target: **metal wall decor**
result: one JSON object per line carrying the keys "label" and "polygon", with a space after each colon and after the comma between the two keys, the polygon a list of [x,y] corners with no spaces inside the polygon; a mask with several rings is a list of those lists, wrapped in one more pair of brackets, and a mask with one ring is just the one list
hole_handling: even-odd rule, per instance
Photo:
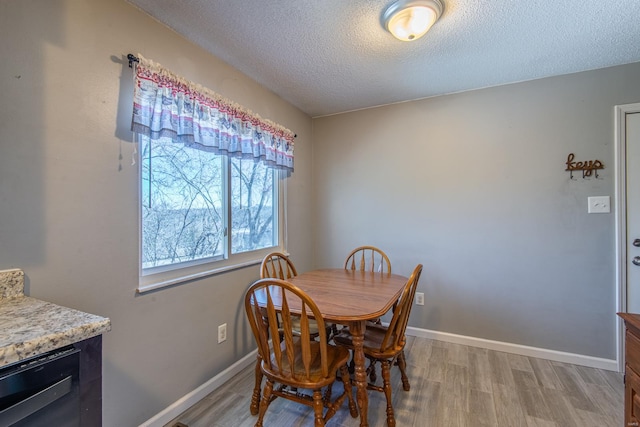
{"label": "metal wall decor", "polygon": [[582,178],[590,177],[595,173],[595,178],[599,178],[597,170],[605,169],[603,163],[599,160],[594,160],[575,162],[574,160],[575,156],[574,153],[570,153],[567,158],[566,165],[567,166],[566,171],[570,171],[570,179],[574,179],[573,175],[573,171],[582,171]]}

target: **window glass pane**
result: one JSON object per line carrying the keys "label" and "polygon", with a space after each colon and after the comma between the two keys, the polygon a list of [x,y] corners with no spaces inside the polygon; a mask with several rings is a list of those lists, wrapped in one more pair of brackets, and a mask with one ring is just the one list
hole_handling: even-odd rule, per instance
{"label": "window glass pane", "polygon": [[140,143],[141,155],[141,167],[142,265],[143,269],[223,256],[224,250],[224,205],[223,201],[224,187],[224,171],[222,161],[226,157],[172,143],[169,139],[151,142],[147,137],[141,137]]}
{"label": "window glass pane", "polygon": [[261,163],[257,163],[250,159],[241,159],[233,158],[231,162],[231,185],[232,253],[236,253],[277,246],[277,192],[274,184],[278,182],[274,177],[274,170],[266,167]]}

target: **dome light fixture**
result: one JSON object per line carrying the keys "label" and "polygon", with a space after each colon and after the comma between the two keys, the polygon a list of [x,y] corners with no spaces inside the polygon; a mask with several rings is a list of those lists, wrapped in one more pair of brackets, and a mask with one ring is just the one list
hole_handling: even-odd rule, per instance
{"label": "dome light fixture", "polygon": [[382,16],[383,25],[393,36],[402,41],[413,41],[423,36],[440,17],[445,6],[441,0],[397,0],[387,7]]}

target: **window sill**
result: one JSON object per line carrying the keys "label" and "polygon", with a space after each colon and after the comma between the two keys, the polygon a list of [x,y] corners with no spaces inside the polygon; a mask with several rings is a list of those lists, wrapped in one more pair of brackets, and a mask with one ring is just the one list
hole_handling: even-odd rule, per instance
{"label": "window sill", "polygon": [[262,258],[257,260],[252,260],[241,263],[221,267],[208,270],[163,281],[153,283],[139,284],[136,290],[136,293],[141,294],[180,284],[186,282],[235,270],[259,264],[262,262]]}

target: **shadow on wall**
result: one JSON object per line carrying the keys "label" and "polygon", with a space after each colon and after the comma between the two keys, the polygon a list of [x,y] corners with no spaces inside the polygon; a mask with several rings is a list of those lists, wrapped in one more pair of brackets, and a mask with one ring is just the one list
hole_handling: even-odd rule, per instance
{"label": "shadow on wall", "polygon": [[238,302],[234,321],[236,326],[235,331],[233,331],[233,336],[234,354],[239,358],[256,348],[256,344],[248,322],[244,304],[244,299],[247,289],[254,283],[252,282],[247,285]]}
{"label": "shadow on wall", "polygon": [[[116,126],[114,134],[121,142],[125,142],[134,143],[134,135],[131,130],[131,124],[133,108],[132,101],[132,96],[134,84],[134,69],[129,67],[129,61],[127,58],[127,53],[123,53],[120,58],[112,54],[111,61],[122,66],[119,81],[120,81],[119,88],[118,104],[116,122]],[[122,154],[119,159],[122,160]]]}

